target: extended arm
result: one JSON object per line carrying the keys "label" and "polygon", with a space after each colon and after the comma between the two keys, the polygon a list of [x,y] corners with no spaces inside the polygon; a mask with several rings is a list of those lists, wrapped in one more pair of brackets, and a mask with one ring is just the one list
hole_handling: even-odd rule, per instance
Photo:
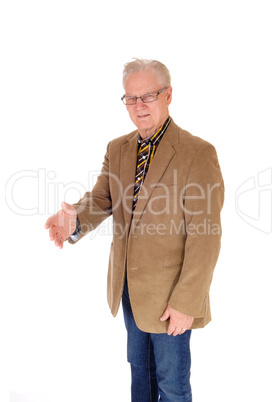
{"label": "extended arm", "polygon": [[[49,230],[50,241],[52,239],[57,247],[62,248],[65,239],[74,244],[89,232],[94,229],[105,219],[112,213],[112,203],[110,195],[109,182],[109,144],[107,150],[104,160],[102,170],[92,191],[85,193],[84,197],[75,204],[71,205],[70,204],[62,203],[62,210],[48,219],[44,227]],[[78,233],[74,233],[76,229],[76,222],[79,222]]]}

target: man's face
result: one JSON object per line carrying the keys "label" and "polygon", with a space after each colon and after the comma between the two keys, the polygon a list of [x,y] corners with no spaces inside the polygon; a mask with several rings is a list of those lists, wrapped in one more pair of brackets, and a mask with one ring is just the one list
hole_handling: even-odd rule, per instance
{"label": "man's face", "polygon": [[[134,105],[125,105],[128,111],[131,119],[136,126],[142,138],[146,138],[154,134],[165,121],[169,115],[168,107],[171,102],[172,96],[172,88],[170,86],[159,95],[156,101],[148,103],[143,103],[141,99],[137,99],[137,103]],[[135,96],[139,97],[148,93],[158,92],[163,88],[159,82],[157,75],[152,69],[147,71],[130,73],[125,82],[125,96]]]}

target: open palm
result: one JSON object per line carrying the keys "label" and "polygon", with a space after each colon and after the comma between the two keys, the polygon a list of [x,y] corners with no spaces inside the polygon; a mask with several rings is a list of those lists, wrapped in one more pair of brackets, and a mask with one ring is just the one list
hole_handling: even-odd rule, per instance
{"label": "open palm", "polygon": [[76,222],[77,214],[75,208],[71,205],[64,202],[61,205],[63,208],[54,215],[47,219],[45,225],[45,229],[49,229],[49,236],[51,241],[54,241],[55,246],[59,247],[60,249],[63,248],[63,244],[66,239],[75,231],[76,227]]}

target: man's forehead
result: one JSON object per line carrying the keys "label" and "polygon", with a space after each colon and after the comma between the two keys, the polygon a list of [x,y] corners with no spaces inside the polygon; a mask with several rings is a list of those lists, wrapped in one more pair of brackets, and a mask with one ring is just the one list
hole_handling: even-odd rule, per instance
{"label": "man's forehead", "polygon": [[126,80],[125,85],[125,92],[126,94],[135,95],[141,95],[146,93],[158,91],[160,89],[159,86],[158,78],[155,72],[153,71],[144,71],[140,72],[134,72],[129,75]]}

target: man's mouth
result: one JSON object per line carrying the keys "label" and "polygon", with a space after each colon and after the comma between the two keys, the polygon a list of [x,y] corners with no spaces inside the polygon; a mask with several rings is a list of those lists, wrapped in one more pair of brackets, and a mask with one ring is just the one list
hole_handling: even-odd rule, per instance
{"label": "man's mouth", "polygon": [[151,114],[145,114],[141,115],[138,115],[138,118],[145,118],[149,116]]}

